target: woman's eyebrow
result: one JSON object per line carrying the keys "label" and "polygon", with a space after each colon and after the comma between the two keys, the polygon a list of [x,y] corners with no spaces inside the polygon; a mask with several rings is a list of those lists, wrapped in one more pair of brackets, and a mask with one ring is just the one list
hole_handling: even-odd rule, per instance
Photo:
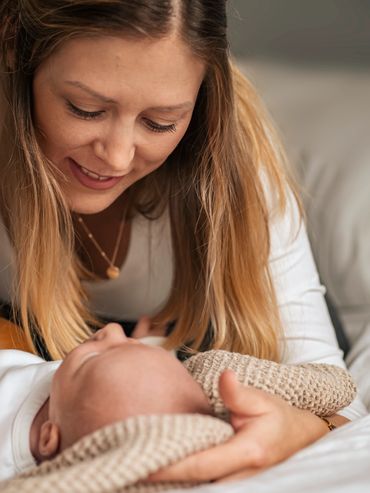
{"label": "woman's eyebrow", "polygon": [[163,106],[153,107],[149,108],[149,110],[165,112],[169,112],[179,110],[188,110],[192,109],[194,105],[191,101],[171,106]]}
{"label": "woman's eyebrow", "polygon": [[[65,80],[64,83],[80,89],[89,94],[95,98],[100,100],[105,103],[116,104],[118,103],[113,99],[109,98],[102,94],[89,87],[83,83],[79,81],[75,81]],[[186,102],[171,106],[162,106],[148,108],[151,110],[156,111],[168,112],[178,110],[192,109],[194,105],[191,101],[186,101]]]}
{"label": "woman's eyebrow", "polygon": [[112,99],[107,97],[96,91],[79,81],[73,81],[65,80],[64,83],[78,88],[89,94],[97,99],[98,99],[106,103],[116,103],[116,101]]}

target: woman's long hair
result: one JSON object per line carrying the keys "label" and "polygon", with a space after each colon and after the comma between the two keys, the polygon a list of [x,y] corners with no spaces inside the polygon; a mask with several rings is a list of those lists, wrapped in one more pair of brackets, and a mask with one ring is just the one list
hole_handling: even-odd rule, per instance
{"label": "woman's long hair", "polygon": [[226,32],[226,0],[3,0],[0,9],[2,48],[1,82],[5,122],[0,140],[1,158],[1,209],[16,255],[16,276],[13,302],[30,345],[35,352],[35,334],[44,343],[52,358],[61,358],[89,335],[91,323],[96,323],[80,281],[80,266],[74,250],[74,233],[70,212],[58,185],[52,163],[48,162],[40,149],[32,117],[32,81],[38,66],[66,40],[87,35],[110,35],[160,38],[175,31],[205,63],[207,68],[190,125],[181,142],[160,168],[132,186],[133,209],[153,219],[167,207],[170,215],[175,263],[172,291],[165,307],[153,320],[158,323],[176,320],[176,326],[167,340],[168,347],[187,346],[190,351],[210,347],[242,352],[269,359],[278,359],[278,341],[281,323],[268,265],[270,247],[269,232],[269,212],[266,200],[266,190],[272,190],[282,213],[285,206],[287,179],[284,169],[284,153],[254,90],[230,61]]}

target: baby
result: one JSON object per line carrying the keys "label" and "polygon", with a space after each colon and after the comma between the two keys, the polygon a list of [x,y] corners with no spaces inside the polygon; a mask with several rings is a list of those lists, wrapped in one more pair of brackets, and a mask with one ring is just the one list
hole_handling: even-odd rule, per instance
{"label": "baby", "polygon": [[3,401],[0,412],[0,480],[9,478],[46,459],[50,459],[86,435],[109,424],[137,415],[190,413],[213,414],[208,400],[200,386],[172,354],[159,347],[150,346],[135,339],[128,338],[119,324],[109,324],[67,355],[64,361],[46,362],[36,356],[21,351],[7,350],[0,351],[0,393]]}
{"label": "baby", "polygon": [[[21,351],[5,350],[0,352],[0,394],[2,398],[0,410],[0,482],[58,455],[52,463],[41,464],[38,469],[46,466],[40,474],[42,478],[46,470],[65,466],[65,458],[70,465],[72,454],[80,464],[83,448],[90,458],[103,451],[99,448],[106,443],[107,426],[114,434],[117,427],[131,434],[133,421],[139,434],[129,454],[117,447],[117,458],[124,486],[128,472],[132,482],[132,463],[123,464],[122,460],[140,451],[136,461],[145,461],[134,471],[142,473],[138,480],[149,474],[148,464],[152,464],[153,451],[158,449],[160,439],[164,439],[162,454],[156,454],[156,460],[173,460],[170,453],[190,453],[191,447],[212,446],[231,436],[232,428],[221,420],[227,418],[227,411],[218,392],[218,380],[224,369],[232,369],[242,385],[251,385],[282,397],[291,404],[321,416],[329,416],[350,403],[355,394],[355,388],[349,375],[344,369],[322,364],[286,365],[226,351],[214,350],[196,354],[182,364],[170,353],[159,347],[151,346],[126,336],[119,324],[109,324],[71,352],[63,362],[45,362],[36,356]],[[122,439],[122,433],[118,433],[111,445]],[[62,452],[74,444],[74,452],[66,451],[68,458]],[[123,440],[123,444],[134,443],[131,439]],[[95,442],[96,434],[105,439]],[[106,463],[103,456],[100,465]]]}

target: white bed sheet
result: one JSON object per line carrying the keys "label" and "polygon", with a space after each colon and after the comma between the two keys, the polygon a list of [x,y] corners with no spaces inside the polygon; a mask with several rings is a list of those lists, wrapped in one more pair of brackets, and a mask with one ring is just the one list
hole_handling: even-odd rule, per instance
{"label": "white bed sheet", "polygon": [[349,369],[357,385],[359,394],[370,413],[370,321],[364,327],[362,332],[348,354],[346,361]]}
{"label": "white bed sheet", "polygon": [[[339,429],[332,432],[319,441],[298,453],[283,463],[274,467],[263,473],[252,478],[239,481],[197,487],[190,490],[193,493],[314,493],[370,493],[370,414]],[[184,492],[189,490],[180,490]]]}

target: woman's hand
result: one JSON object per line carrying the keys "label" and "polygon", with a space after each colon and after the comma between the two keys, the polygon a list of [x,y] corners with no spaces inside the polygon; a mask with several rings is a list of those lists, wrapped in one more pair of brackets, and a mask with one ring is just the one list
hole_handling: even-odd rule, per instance
{"label": "woman's hand", "polygon": [[149,317],[145,316],[142,316],[138,321],[131,335],[132,338],[138,339],[149,336],[150,335],[151,325],[151,321]]}
{"label": "woman's hand", "polygon": [[225,443],[192,455],[181,461],[150,476],[147,481],[199,481],[203,482],[219,480],[224,481],[237,479],[250,476],[266,468],[282,461],[327,433],[328,429],[323,421],[308,411],[298,409],[290,405],[282,399],[252,387],[244,387],[238,382],[234,373],[228,370],[221,375],[219,384],[221,397],[230,412],[231,423],[235,431],[235,435]]}
{"label": "woman's hand", "polygon": [[152,322],[150,318],[146,316],[142,316],[138,321],[131,335],[131,337],[138,339],[150,336],[163,336],[165,333],[165,328],[162,326],[153,326]]}

